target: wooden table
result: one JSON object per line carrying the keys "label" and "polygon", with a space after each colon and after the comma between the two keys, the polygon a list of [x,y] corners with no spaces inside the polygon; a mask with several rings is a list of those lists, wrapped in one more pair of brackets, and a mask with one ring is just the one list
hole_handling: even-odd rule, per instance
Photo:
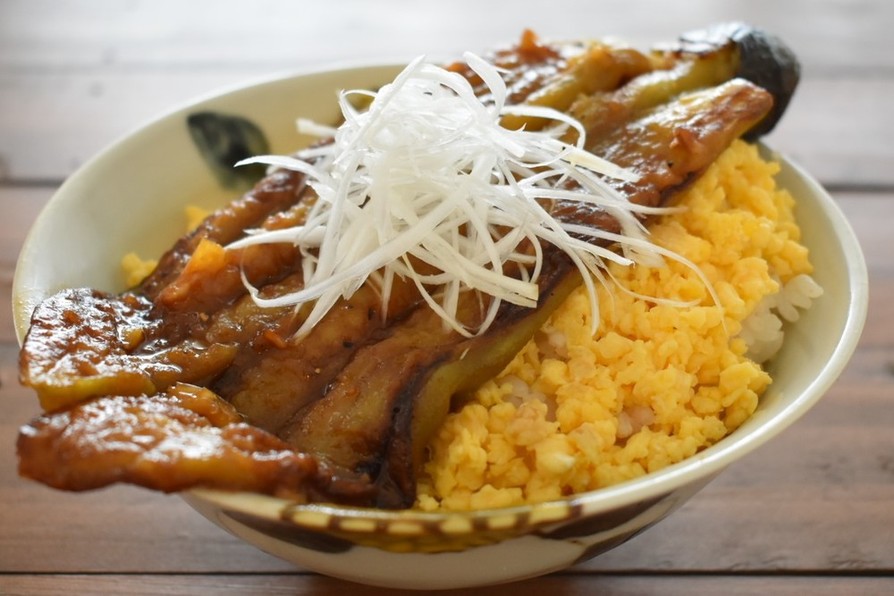
{"label": "wooden table", "polygon": [[822,402],[787,432],[728,471],[668,520],[610,553],[562,573],[480,593],[553,594],[688,593],[863,594],[894,593],[894,242],[891,230],[894,219],[894,41],[894,3],[883,0],[774,2],[671,2],[518,0],[503,8],[477,0],[405,3],[398,0],[322,2],[148,1],[115,2],[3,0],[0,9],[0,339],[0,594],[386,593],[297,570],[237,540],[198,516],[181,499],[123,486],[81,496],[57,492],[17,478],[14,443],[18,427],[38,412],[35,397],[17,384],[17,347],[10,317],[10,287],[17,254],[30,223],[66,176],[108,143],[153,116],[195,96],[274,73],[347,61],[407,60],[421,53],[447,59],[466,49],[479,50],[514,39],[524,27],[533,26],[545,37],[566,38],[618,35],[642,46],[721,19],[744,19],[777,32],[797,50],[804,64],[804,80],[787,117],[767,141],[814,172],[840,203],[863,244],[870,271],[872,295],[867,326],[852,362]]}

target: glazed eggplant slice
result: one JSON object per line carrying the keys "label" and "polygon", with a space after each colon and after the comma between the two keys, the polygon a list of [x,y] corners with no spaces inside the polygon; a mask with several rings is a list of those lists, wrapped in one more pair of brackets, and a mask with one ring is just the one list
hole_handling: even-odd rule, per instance
{"label": "glazed eggplant slice", "polygon": [[197,342],[171,336],[166,330],[177,329],[177,336],[189,328],[191,316],[161,321],[152,315],[152,302],[132,294],[117,296],[89,289],[68,289],[60,292],[41,303],[34,311],[25,349],[20,352],[20,378],[23,383],[35,388],[44,411],[55,411],[93,397],[108,395],[145,395],[162,391],[177,381],[201,383],[208,381],[232,362],[236,346],[224,344]]}
{"label": "glazed eggplant slice", "polygon": [[176,242],[174,246],[161,257],[154,271],[140,283],[136,290],[152,300],[178,276],[196,249],[203,240],[210,240],[220,244],[227,244],[241,236],[245,229],[259,227],[267,217],[289,207],[299,200],[307,190],[304,176],[296,172],[280,171],[267,176],[254,188],[238,200],[218,210],[202,222],[199,227]]}
{"label": "glazed eggplant slice", "polygon": [[207,389],[185,384],[175,384],[167,392],[155,394],[151,400],[141,396],[106,396],[85,402],[74,408],[41,416],[22,429],[17,445],[21,463],[20,474],[56,488],[77,491],[94,489],[116,482],[126,482],[167,492],[179,491],[200,485],[212,488],[256,491],[302,500],[338,497],[345,502],[367,502],[371,491],[368,479],[323,465],[313,456],[297,453],[276,437],[244,422],[234,408]]}
{"label": "glazed eggplant slice", "polygon": [[746,139],[756,139],[769,133],[779,121],[789,105],[800,80],[800,65],[793,51],[778,37],[764,30],[739,22],[729,22],[684,34],[680,38],[680,51],[688,53],[710,53],[731,45],[735,48],[736,66],[733,76],[745,79],[768,91],[775,99],[770,113],[744,135]]}
{"label": "glazed eggplant slice", "polygon": [[[299,250],[290,245],[261,245],[232,250],[223,248],[252,228],[275,229],[300,224],[317,197],[300,174],[276,170],[241,200],[215,213],[162,257],[156,271],[132,291],[115,296],[87,290],[66,290],[37,307],[21,353],[21,381],[36,390],[47,413],[22,429],[18,445],[21,474],[58,488],[82,490],[122,481],[167,491],[203,486],[286,495],[303,501],[332,501],[392,508],[411,506],[426,444],[451,407],[506,364],[581,280],[578,270],[558,248],[546,247],[537,309],[504,304],[490,329],[471,339],[442,326],[438,314],[428,309],[413,283],[397,284],[387,305],[371,284],[341,300],[309,334],[297,335],[309,307],[261,307],[242,283],[246,278],[263,298],[291,292],[304,286]],[[519,45],[492,54],[491,61],[505,70],[509,101],[564,110],[584,124],[588,149],[635,174],[631,180],[610,182],[634,204],[662,206],[703,171],[734,139],[767,131],[789,99],[797,79],[797,65],[779,41],[753,29],[735,28],[688,35],[673,47],[644,53],[600,43],[543,44],[527,33]],[[556,200],[542,205],[556,220],[616,231],[620,225],[611,214],[588,203]],[[481,296],[461,294],[460,312],[472,327],[481,313]],[[482,81],[470,70],[456,64],[450,69],[468,78],[487,102]],[[506,120],[504,126],[538,127],[537,119]],[[763,78],[771,90],[745,79]]]}
{"label": "glazed eggplant slice", "polygon": [[[348,300],[344,300],[305,337],[294,334],[303,319],[293,309],[285,308],[288,324],[276,329],[269,329],[256,337],[250,349],[239,349],[232,365],[210,386],[214,391],[232,403],[249,423],[279,435],[300,410],[324,396],[334,377],[355,357],[355,353],[391,321],[417,304],[419,295],[410,284],[401,284],[392,292],[388,307],[389,316],[382,317],[382,296],[371,286],[364,286]],[[259,307],[248,298],[241,301],[241,306],[262,315],[266,309]],[[226,314],[237,309],[227,309]]]}

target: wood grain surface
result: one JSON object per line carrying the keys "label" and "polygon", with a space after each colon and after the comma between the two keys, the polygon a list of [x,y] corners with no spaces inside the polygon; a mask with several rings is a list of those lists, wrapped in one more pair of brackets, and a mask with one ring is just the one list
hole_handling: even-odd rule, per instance
{"label": "wood grain surface", "polygon": [[527,26],[552,39],[615,36],[643,46],[673,38],[680,32],[722,20],[746,20],[777,33],[794,47],[804,64],[803,82],[786,117],[767,142],[798,161],[828,188],[849,218],[864,249],[870,273],[871,298],[867,325],[853,360],[823,400],[784,434],[733,466],[666,521],[610,553],[566,571],[511,586],[462,592],[468,594],[711,594],[894,594],[894,205],[894,40],[894,3],[883,0],[713,2],[564,1],[542,2],[421,1],[239,2],[0,0],[0,505],[0,594],[381,594],[393,592],[349,584],[298,569],[248,546],[204,520],[180,499],[124,486],[77,496],[56,492],[17,477],[14,447],[17,428],[39,412],[35,397],[17,382],[17,346],[12,325],[10,289],[17,255],[31,223],[62,181],[103,147],[154,117],[200,95],[273,75],[350,62],[406,61],[421,53],[444,59],[510,42]]}

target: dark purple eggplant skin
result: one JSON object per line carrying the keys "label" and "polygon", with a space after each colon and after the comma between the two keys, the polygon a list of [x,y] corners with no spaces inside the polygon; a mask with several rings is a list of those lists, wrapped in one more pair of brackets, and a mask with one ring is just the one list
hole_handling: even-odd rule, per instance
{"label": "dark purple eggplant skin", "polygon": [[801,66],[793,50],[777,36],[757,27],[741,22],[728,22],[685,33],[679,37],[680,49],[689,52],[703,53],[715,51],[726,44],[734,43],[738,51],[739,61],[735,76],[745,79],[770,92],[774,100],[773,108],[765,118],[744,135],[745,140],[754,141],[772,131],[785,113],[799,83],[801,74]]}

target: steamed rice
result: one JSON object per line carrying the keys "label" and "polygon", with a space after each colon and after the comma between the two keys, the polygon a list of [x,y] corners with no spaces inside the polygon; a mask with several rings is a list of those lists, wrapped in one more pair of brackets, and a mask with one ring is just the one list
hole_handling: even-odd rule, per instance
{"label": "steamed rice", "polygon": [[779,165],[762,160],[755,147],[738,141],[680,198],[683,211],[665,216],[651,227],[652,240],[692,261],[709,281],[708,287],[691,267],[672,261],[661,267],[610,267],[613,282],[600,289],[599,330],[592,336],[589,302],[582,288],[573,294],[499,376],[482,386],[461,409],[451,414],[430,445],[430,458],[419,481],[417,506],[423,510],[487,508],[542,501],[616,484],[679,462],[728,435],[752,415],[771,379],[761,365],[781,344],[782,318],[793,319],[820,291],[809,276],[812,268],[793,215],[794,199],[774,184]]}

